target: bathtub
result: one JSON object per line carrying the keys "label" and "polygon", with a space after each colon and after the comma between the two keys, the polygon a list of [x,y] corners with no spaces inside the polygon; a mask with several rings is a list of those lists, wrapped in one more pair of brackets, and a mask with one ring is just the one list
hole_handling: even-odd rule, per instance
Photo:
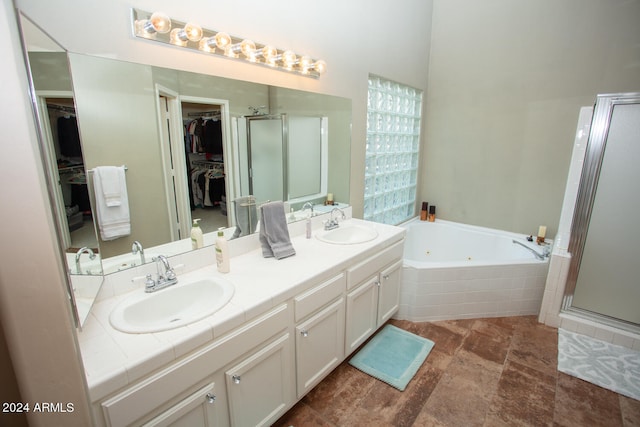
{"label": "bathtub", "polygon": [[426,222],[415,219],[402,225],[407,229],[404,251],[400,308],[394,317],[401,320],[426,321],[525,315],[536,315],[539,311],[544,291],[548,267],[548,256],[538,260],[532,250],[542,255],[544,248],[526,240],[526,236],[503,231],[439,220],[435,222]]}

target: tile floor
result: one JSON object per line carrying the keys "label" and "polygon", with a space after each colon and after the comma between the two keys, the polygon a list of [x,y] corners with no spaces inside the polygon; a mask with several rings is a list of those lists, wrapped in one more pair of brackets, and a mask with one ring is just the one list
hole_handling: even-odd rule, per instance
{"label": "tile floor", "polygon": [[435,345],[427,359],[403,393],[353,368],[345,361],[279,420],[273,425],[278,427],[341,426],[427,426],[450,427],[495,426],[640,426],[640,402],[615,393],[557,371],[557,330],[538,323],[534,316],[415,323],[392,320],[392,324],[435,341]]}

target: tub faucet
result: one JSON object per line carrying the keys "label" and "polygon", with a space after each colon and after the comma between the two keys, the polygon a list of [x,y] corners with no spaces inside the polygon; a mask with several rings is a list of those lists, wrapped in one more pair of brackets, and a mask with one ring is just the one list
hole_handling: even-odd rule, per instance
{"label": "tub faucet", "polygon": [[521,246],[533,253],[536,259],[541,260],[541,261],[548,257],[549,257],[551,251],[547,246],[543,247],[543,254],[541,254],[532,248],[521,242],[514,239],[513,238],[512,242]]}
{"label": "tub faucet", "polygon": [[[146,293],[154,292],[177,283],[177,277],[166,256],[162,255],[159,255],[152,260],[156,262],[157,275],[159,275],[155,281],[150,274],[146,276],[145,289]],[[161,273],[161,263],[165,271]]]}
{"label": "tub faucet", "polygon": [[132,254],[134,255],[138,253],[140,254],[141,264],[141,265],[145,264],[146,260],[145,259],[144,250],[142,244],[138,241],[137,240],[133,242],[132,247]]}
{"label": "tub faucet", "polygon": [[339,227],[339,223],[338,222],[339,218],[335,218],[334,220],[333,216],[334,212],[338,211],[341,215],[340,219],[344,220],[346,217],[345,212],[340,209],[336,207],[334,208],[333,208],[330,214],[330,218],[329,220],[325,222],[324,227],[325,230],[331,230]]}
{"label": "tub faucet", "polygon": [[78,274],[82,274],[81,270],[81,266],[80,259],[82,254],[84,253],[88,253],[89,255],[90,260],[94,260],[96,257],[95,253],[89,248],[87,247],[82,247],[82,248],[78,250],[76,254],[75,259],[76,270]]}

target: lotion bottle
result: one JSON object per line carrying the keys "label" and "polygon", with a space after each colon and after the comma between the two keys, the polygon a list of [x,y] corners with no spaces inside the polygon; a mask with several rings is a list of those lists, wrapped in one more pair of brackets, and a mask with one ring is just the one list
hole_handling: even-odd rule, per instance
{"label": "lotion bottle", "polygon": [[427,208],[428,210],[428,202],[422,202],[421,210],[420,215],[420,220],[423,221],[427,221],[428,217],[428,213]]}
{"label": "lotion bottle", "polygon": [[434,205],[430,205],[429,208],[428,221],[431,222],[435,222],[436,216],[436,206]]}
{"label": "lotion bottle", "polygon": [[199,226],[200,219],[193,219],[193,223],[190,235],[192,245],[192,249],[198,249],[203,247],[203,235],[202,230]]}
{"label": "lotion bottle", "polygon": [[219,272],[224,273],[228,273],[230,270],[230,261],[228,247],[228,243],[224,235],[224,228],[220,227],[218,230],[215,248],[217,268]]}

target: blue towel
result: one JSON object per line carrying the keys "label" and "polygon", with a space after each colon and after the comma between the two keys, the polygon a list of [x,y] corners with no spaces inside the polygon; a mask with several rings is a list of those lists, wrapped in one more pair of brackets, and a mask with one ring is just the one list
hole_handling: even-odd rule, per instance
{"label": "blue towel", "polygon": [[292,256],[296,253],[291,243],[287,225],[283,202],[270,202],[261,206],[261,215],[259,239],[262,247],[262,253],[265,258],[272,257],[280,259]]}

